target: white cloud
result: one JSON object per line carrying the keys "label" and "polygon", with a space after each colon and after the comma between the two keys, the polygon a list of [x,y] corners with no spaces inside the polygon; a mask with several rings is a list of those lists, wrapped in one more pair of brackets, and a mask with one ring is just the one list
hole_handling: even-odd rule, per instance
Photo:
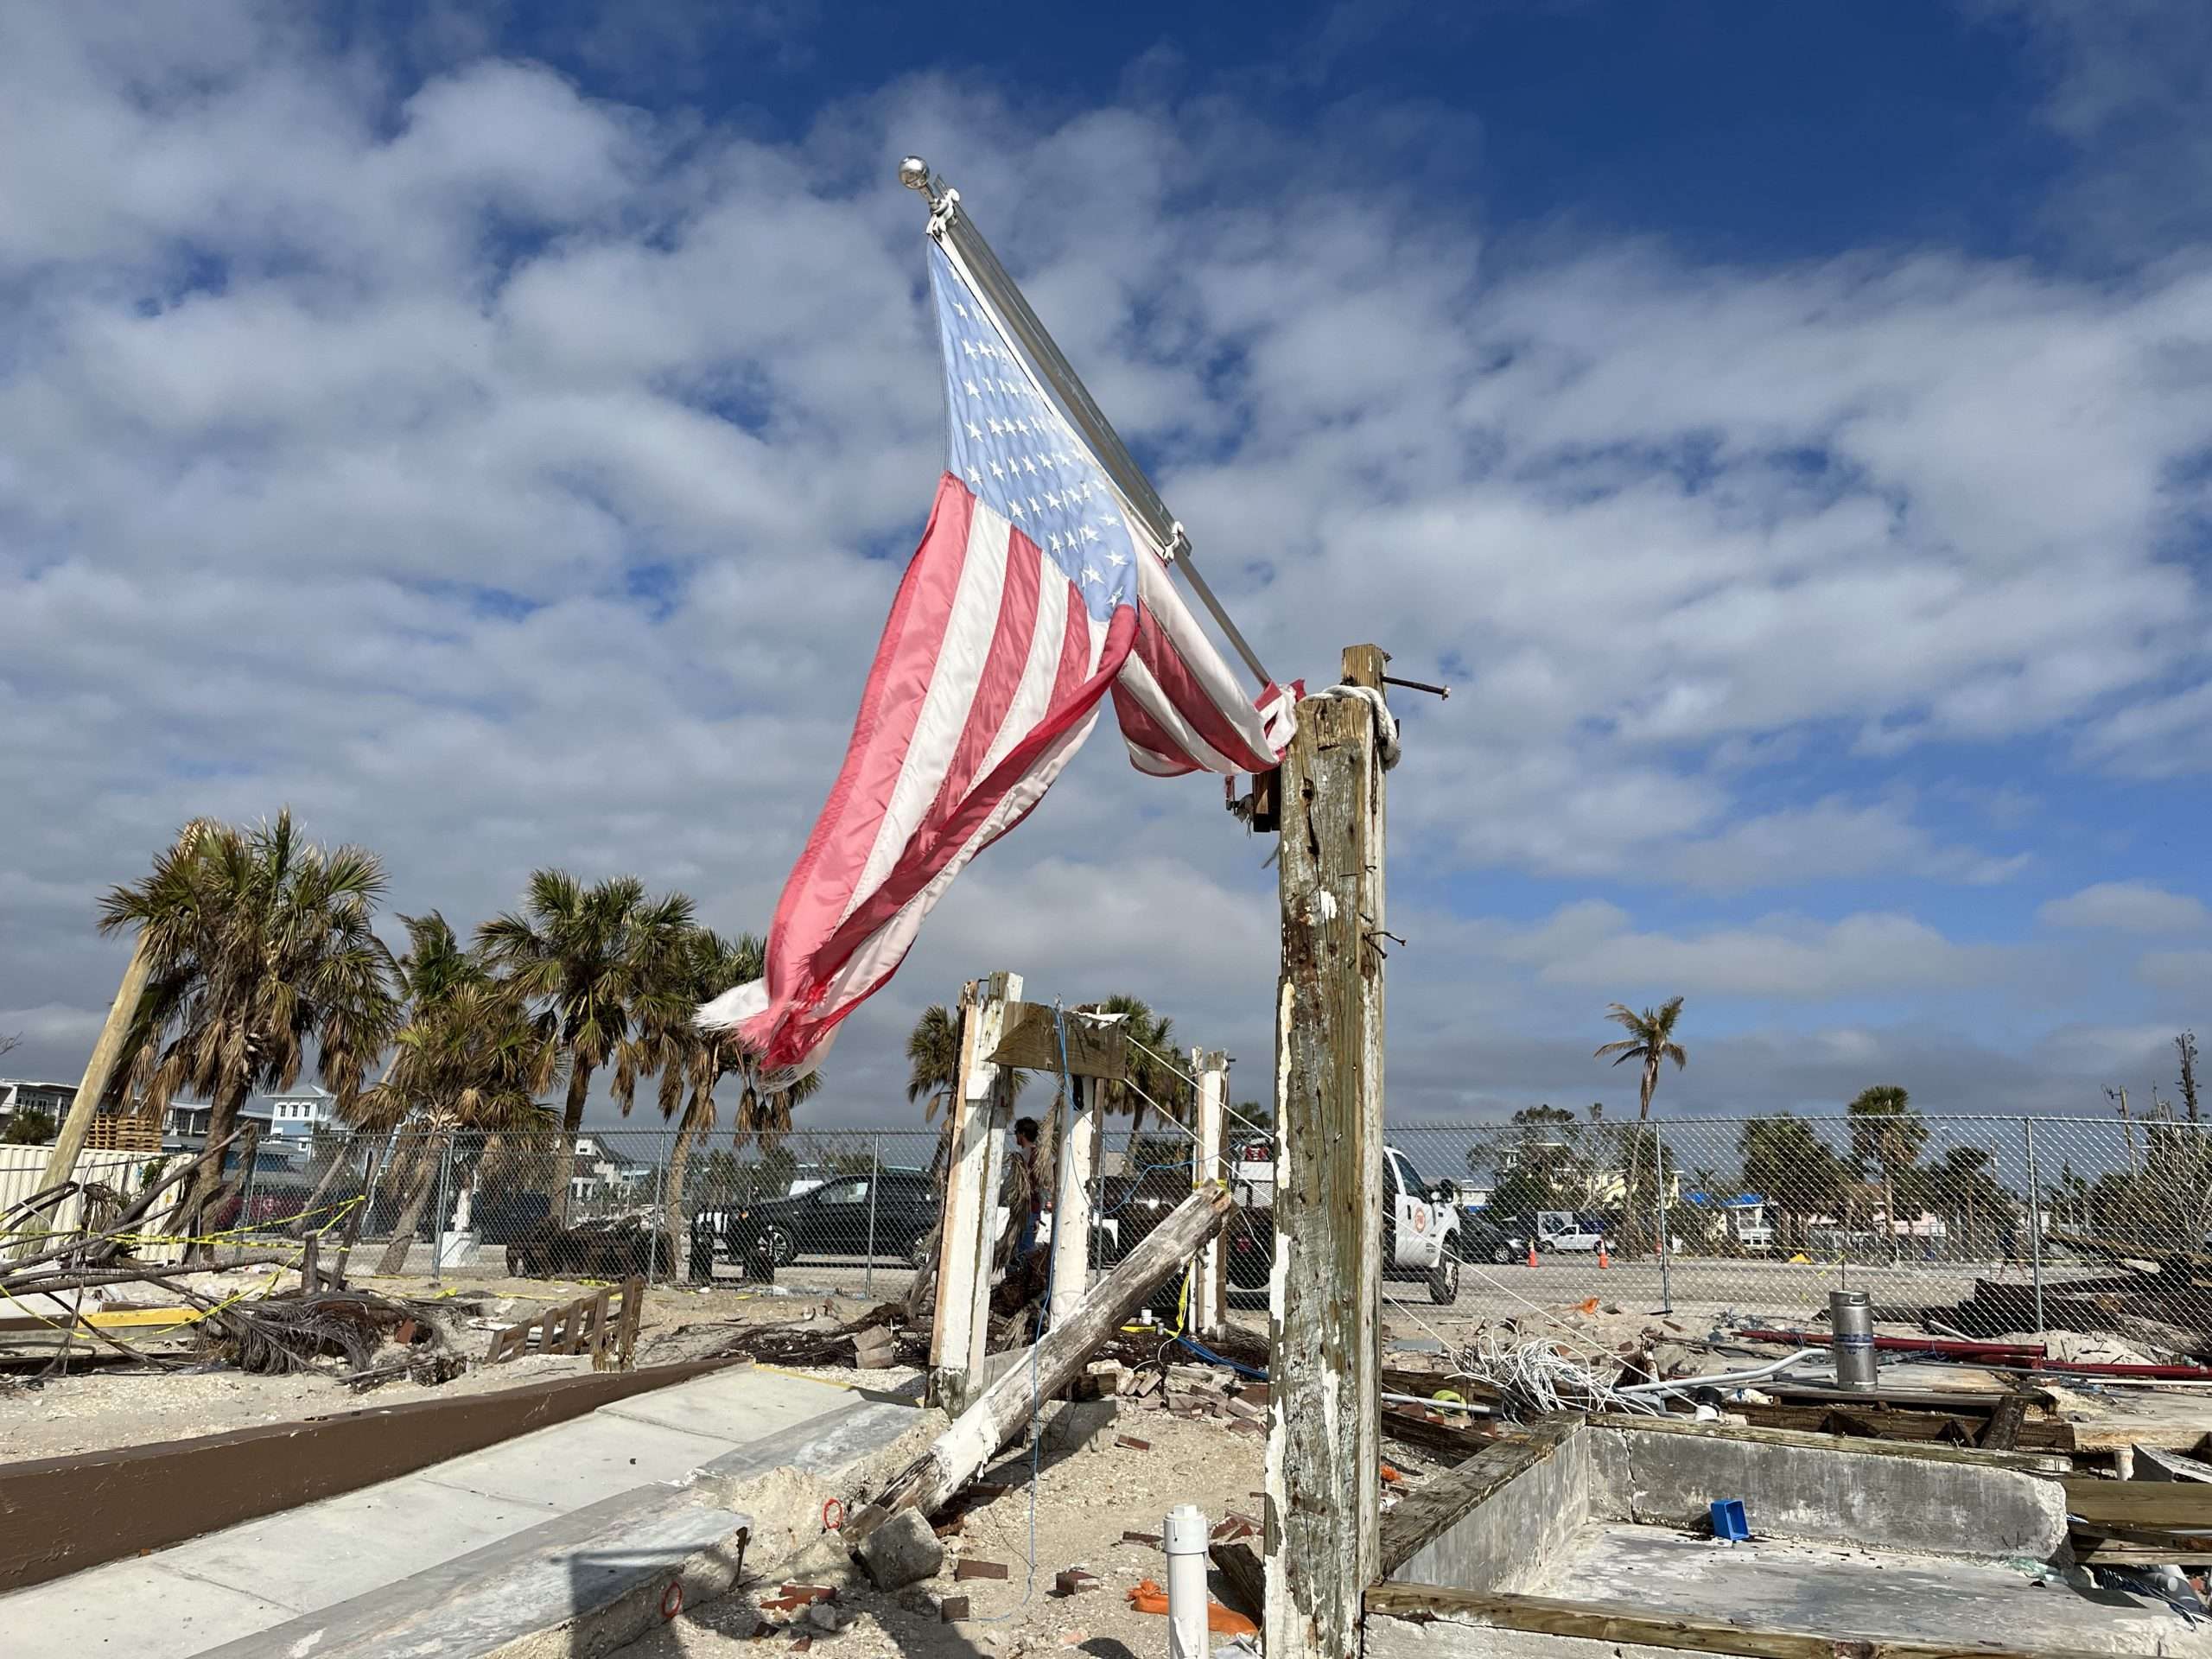
{"label": "white cloud", "polygon": [[1623,997],[1698,994],[1743,998],[1817,1001],[1867,995],[1897,995],[1992,983],[2007,971],[2008,953],[1997,947],[1960,945],[1910,916],[1859,912],[1827,924],[1791,916],[1768,917],[1751,925],[1713,928],[1681,935],[1637,931],[1618,907],[1592,900],[1564,907],[1539,926],[1502,938],[1496,953],[1533,968],[1541,983],[1609,990]]}
{"label": "white cloud", "polygon": [[2203,902],[2192,895],[2174,893],[2143,881],[2113,881],[2094,884],[2065,898],[2047,902],[2037,911],[2038,920],[2055,926],[2137,933],[2171,933],[2192,931],[2204,927],[2210,919]]}
{"label": "white cloud", "polygon": [[2212,950],[2178,950],[2145,952],[2137,962],[2134,976],[2146,986],[2181,995],[2190,1000],[2190,1006],[2201,1006],[2201,1001],[2212,988]]}
{"label": "white cloud", "polygon": [[[759,927],[836,766],[874,641],[941,458],[914,200],[888,181],[888,160],[912,143],[953,176],[1195,535],[1202,564],[1281,675],[1326,678],[1347,639],[1381,639],[1408,672],[1453,677],[1452,702],[1408,709],[1408,761],[1394,777],[1393,912],[1414,941],[1392,1007],[1407,1107],[1504,1087],[1481,1048],[1531,1077],[1579,1052],[1595,993],[1787,999],[1831,1027],[1821,1001],[1999,982],[2008,962],[1874,898],[1846,917],[1729,919],[1696,893],[1848,879],[1999,883],[2031,850],[2010,823],[1987,849],[1929,824],[1894,767],[1928,744],[2078,741],[2085,764],[2131,772],[2203,770],[2205,598],[2159,541],[2188,503],[2178,466],[2212,435],[2212,259],[2189,252],[2120,283],[1908,250],[1779,269],[1707,265],[1649,245],[1573,245],[1502,264],[1471,220],[1331,180],[1311,136],[1271,129],[1222,99],[1017,115],[976,86],[925,75],[852,97],[800,135],[646,115],[531,64],[458,58],[419,73],[368,39],[345,57],[264,8],[149,6],[25,16],[0,73],[0,785],[12,816],[0,868],[0,1001],[35,1012],[36,1065],[66,1071],[113,988],[120,952],[88,931],[94,899],[196,810],[251,819],[290,801],[312,834],[383,849],[400,907],[481,918],[545,862],[688,887],[719,925]],[[965,878],[894,989],[844,1038],[834,1112],[897,1111],[899,1018],[995,966],[1072,995],[1146,988],[1265,1073],[1273,964],[1272,882],[1206,783],[1140,783],[1102,741],[1035,817]],[[1465,883],[1519,876],[1686,890],[1663,924],[1582,906],[1535,929],[1471,921]],[[1798,780],[1821,746],[1858,740],[1850,788]],[[1744,1036],[1737,1096],[1796,1086]]]}

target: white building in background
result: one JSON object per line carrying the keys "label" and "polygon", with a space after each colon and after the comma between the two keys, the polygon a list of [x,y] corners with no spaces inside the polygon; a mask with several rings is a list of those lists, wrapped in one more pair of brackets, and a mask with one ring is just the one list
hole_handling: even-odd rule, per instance
{"label": "white building in background", "polygon": [[614,1152],[588,1133],[575,1137],[570,1184],[571,1203],[629,1202],[639,1198],[653,1179],[654,1167]]}
{"label": "white building in background", "polygon": [[269,1133],[276,1135],[310,1141],[318,1128],[338,1126],[333,1093],[312,1084],[289,1091],[263,1096],[255,1103],[256,1108],[265,1108],[270,1121]]}
{"label": "white building in background", "polygon": [[0,1078],[0,1123],[21,1111],[38,1111],[53,1117],[57,1125],[66,1117],[77,1093],[77,1084],[22,1079]]}

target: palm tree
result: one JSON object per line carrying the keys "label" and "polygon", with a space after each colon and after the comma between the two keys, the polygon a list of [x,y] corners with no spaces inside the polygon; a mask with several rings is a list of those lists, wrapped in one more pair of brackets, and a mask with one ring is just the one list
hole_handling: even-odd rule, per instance
{"label": "palm tree", "polygon": [[566,1156],[581,1128],[592,1075],[609,1061],[642,1020],[673,1012],[675,989],[682,982],[676,966],[694,925],[692,902],[680,893],[652,899],[635,877],[617,877],[586,888],[565,871],[543,868],[531,874],[522,912],[502,914],[478,929],[478,949],[491,967],[502,970],[521,996],[537,1007],[541,1028],[556,1039],[569,1066],[569,1082],[562,1122],[563,1147],[549,1195],[556,1224],[565,1224],[569,1197]]}
{"label": "palm tree", "polygon": [[1892,1263],[1899,1255],[1895,1212],[1896,1171],[1911,1166],[1928,1140],[1927,1123],[1910,1108],[1908,1091],[1899,1085],[1874,1085],[1863,1091],[1847,1105],[1853,1156],[1863,1170],[1871,1164],[1878,1164],[1883,1175],[1885,1227],[1890,1236]]}
{"label": "palm tree", "polygon": [[1102,1092],[1104,1113],[1128,1112],[1131,1115],[1130,1147],[1135,1147],[1146,1109],[1155,1109],[1172,1122],[1188,1122],[1195,1105],[1194,1089],[1175,1058],[1175,1037],[1172,1017],[1156,1014],[1142,999],[1119,993],[1097,1004],[1087,1005],[1080,1011],[1122,1016],[1122,1027],[1128,1040],[1125,1078],[1109,1082]]}
{"label": "palm tree", "polygon": [[[434,911],[424,917],[403,917],[411,946],[397,964],[409,1003],[408,1020],[397,1035],[395,1055],[382,1081],[363,1093],[346,1117],[355,1127],[401,1139],[392,1162],[408,1192],[378,1271],[387,1274],[401,1272],[442,1158],[457,1134],[543,1133],[551,1114],[537,1099],[558,1077],[563,1055],[557,1039],[534,1020],[513,982],[495,978],[478,954],[463,949],[443,916]],[[481,1162],[491,1160],[494,1146],[487,1142]]]}
{"label": "palm tree", "polygon": [[909,1103],[925,1103],[925,1122],[934,1122],[940,1109],[949,1106],[958,1081],[961,1031],[960,1017],[940,1003],[925,1007],[906,1039],[906,1052],[910,1071],[906,1092]]}
{"label": "palm tree", "polygon": [[[664,1118],[679,1122],[663,1185],[664,1225],[671,1242],[684,1236],[683,1196],[690,1158],[697,1140],[712,1134],[719,1118],[717,1088],[724,1079],[737,1076],[745,1083],[737,1116],[736,1133],[779,1135],[790,1129],[791,1108],[813,1094],[822,1084],[818,1070],[786,1090],[762,1095],[753,1058],[728,1031],[701,1029],[690,1017],[696,1008],[732,986],[762,976],[765,945],[758,937],[746,933],[730,940],[705,927],[693,927],[671,969],[675,982],[650,999],[636,1033],[618,1050],[613,1092],[625,1116],[631,1110],[638,1083],[645,1075],[658,1075],[658,1104]],[[685,1251],[674,1256],[683,1272],[690,1258]]]}
{"label": "palm tree", "polygon": [[389,1041],[397,1017],[389,955],[371,925],[387,880],[379,858],[358,846],[327,849],[299,836],[289,810],[252,829],[202,822],[158,857],[145,879],[111,889],[101,902],[100,931],[137,930],[149,960],[149,976],[125,1041],[130,1066],[116,1084],[158,1113],[179,1090],[201,1095],[212,1107],[206,1147],[176,1213],[190,1226],[220,1186],[221,1151],[251,1093],[293,1087],[314,1045],[316,1073],[344,1111],[359,1101],[367,1066]]}
{"label": "palm tree", "polygon": [[[1673,1036],[1685,1000],[1678,995],[1655,1010],[1647,1007],[1640,1015],[1618,1001],[1611,1005],[1606,1018],[1622,1026],[1630,1036],[1599,1046],[1592,1058],[1611,1058],[1616,1066],[1632,1058],[1641,1062],[1638,1128],[1648,1122],[1650,1105],[1656,1089],[1662,1061],[1671,1060],[1679,1071],[1687,1065],[1687,1055]],[[1633,1212],[1642,1208],[1635,1204],[1643,1137],[1639,1135],[1631,1145],[1624,1201]],[[1632,1241],[1644,1228],[1641,1214],[1631,1213],[1628,1224]]]}

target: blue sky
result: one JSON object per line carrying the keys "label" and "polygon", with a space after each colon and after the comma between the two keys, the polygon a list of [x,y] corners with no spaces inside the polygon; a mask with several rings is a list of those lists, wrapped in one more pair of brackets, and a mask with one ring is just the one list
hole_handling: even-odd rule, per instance
{"label": "blue sky", "polygon": [[[314,834],[384,851],[397,909],[480,919],[544,862],[684,887],[719,926],[759,927],[823,793],[940,453],[917,208],[890,169],[918,149],[956,184],[1192,532],[1205,564],[1278,673],[1325,677],[1339,645],[1371,637],[1456,695],[1408,706],[1408,761],[1394,778],[1392,1110],[1428,1119],[1622,1092],[1589,1058],[1605,1002],[1687,995],[1692,1067],[1665,1088],[1683,1111],[1834,1105],[1870,1082],[1903,1082],[1928,1109],[2097,1110],[2105,1083],[2171,1085],[2170,1034],[2206,1017],[2212,691],[2205,506],[2212,467],[2212,20],[2184,3],[1510,4],[1228,10],[760,4],[353,6],[315,25],[252,3],[11,16],[0,99],[0,781],[18,809],[0,854],[0,1033],[24,1035],[11,1069],[73,1074],[120,963],[88,931],[93,898],[194,811],[253,818],[289,801]],[[823,1121],[899,1118],[898,1040],[919,1007],[1001,965],[1046,995],[1137,989],[1243,1058],[1239,1092],[1266,1090],[1273,879],[1204,782],[1147,783],[1102,741],[942,907],[904,973],[841,1042]]]}

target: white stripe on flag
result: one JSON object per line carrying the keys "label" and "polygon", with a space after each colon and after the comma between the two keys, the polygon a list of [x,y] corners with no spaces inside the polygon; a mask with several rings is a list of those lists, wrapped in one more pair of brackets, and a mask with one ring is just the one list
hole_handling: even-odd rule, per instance
{"label": "white stripe on flag", "polygon": [[1236,761],[1217,751],[1175,707],[1136,653],[1132,651],[1117,677],[1117,683],[1185,753],[1190,760],[1208,771],[1233,774],[1244,769]]}
{"label": "white stripe on flag", "polygon": [[961,739],[996,630],[1007,566],[1007,522],[978,499],[974,501],[959,582],[929,685],[893,791],[863,868],[841,914],[840,923],[885,882],[937,795]]}
{"label": "white stripe on flag", "polygon": [[1036,764],[1013,785],[974,834],[943,869],[879,929],[861,944],[830,980],[819,1007],[827,1014],[867,991],[895,968],[910,946],[929,910],[979,850],[1041,798],[1096,725],[1104,702],[1103,698],[1039,755]]}

